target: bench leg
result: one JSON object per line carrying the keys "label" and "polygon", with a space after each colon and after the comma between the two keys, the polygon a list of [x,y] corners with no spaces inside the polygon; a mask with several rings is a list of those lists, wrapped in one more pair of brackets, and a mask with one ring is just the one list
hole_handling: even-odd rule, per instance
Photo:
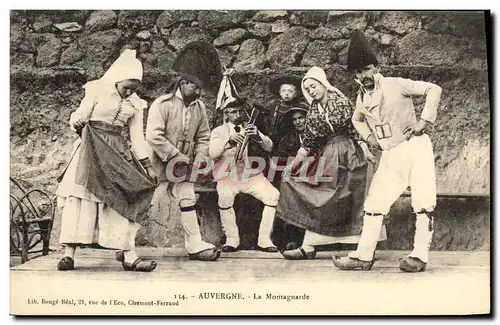
{"label": "bench leg", "polygon": [[24,263],[28,261],[28,256],[29,242],[28,233],[29,225],[24,225],[22,228],[22,235],[21,254],[21,263]]}
{"label": "bench leg", "polygon": [[41,232],[40,234],[42,238],[43,247],[42,250],[42,255],[48,255],[49,251],[50,240],[50,236],[51,222],[49,221],[44,221],[46,222],[41,222],[39,223],[39,227]]}
{"label": "bench leg", "polygon": [[49,251],[49,238],[46,238],[49,236],[44,236],[43,241],[43,246],[42,255],[48,255]]}

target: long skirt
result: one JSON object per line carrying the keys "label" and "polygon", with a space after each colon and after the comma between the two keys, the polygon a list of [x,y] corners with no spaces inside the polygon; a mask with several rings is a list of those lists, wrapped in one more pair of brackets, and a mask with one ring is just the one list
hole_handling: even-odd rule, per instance
{"label": "long skirt", "polygon": [[126,250],[134,250],[135,246],[135,237],[141,225],[125,218],[104,204],[71,196],[67,198],[58,197],[58,206],[62,208],[62,219],[60,241],[61,244],[83,245],[98,245],[98,247],[103,248]]}
{"label": "long skirt", "polygon": [[314,161],[309,169],[308,176],[316,175],[328,178],[328,182],[315,177],[284,180],[281,185],[280,192],[280,197],[277,208],[278,216],[286,222],[316,234],[333,237],[344,237],[344,240],[334,242],[356,242],[361,232],[367,173],[367,162],[357,142],[347,135],[337,135],[329,138],[321,153]]}
{"label": "long skirt", "polygon": [[148,177],[129,149],[127,141],[121,134],[122,128],[104,123],[92,121],[84,128],[81,139],[77,140],[71,159],[64,173],[57,191],[58,201],[58,207],[62,209],[60,243],[65,244],[95,244],[104,248],[130,250],[135,248],[135,236],[142,223],[147,219],[150,203],[156,186]]}

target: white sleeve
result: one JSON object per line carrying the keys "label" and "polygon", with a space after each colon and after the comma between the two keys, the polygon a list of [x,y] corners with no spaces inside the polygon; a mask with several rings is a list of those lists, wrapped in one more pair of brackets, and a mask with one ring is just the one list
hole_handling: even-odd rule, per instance
{"label": "white sleeve", "polygon": [[145,139],[143,126],[144,120],[144,109],[137,109],[135,113],[129,121],[129,126],[131,142],[132,151],[134,152],[138,159],[148,158],[149,155],[148,144]]}
{"label": "white sleeve", "polygon": [[85,95],[81,102],[79,106],[71,115],[69,124],[73,128],[75,122],[83,118],[86,121],[88,121],[95,105],[97,104],[97,93],[96,88],[91,85],[87,85],[83,88],[85,88]]}

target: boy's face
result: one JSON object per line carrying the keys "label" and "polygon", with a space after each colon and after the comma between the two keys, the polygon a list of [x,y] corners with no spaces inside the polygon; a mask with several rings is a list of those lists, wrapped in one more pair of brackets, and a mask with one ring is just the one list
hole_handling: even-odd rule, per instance
{"label": "boy's face", "polygon": [[280,97],[286,102],[290,101],[296,98],[297,94],[297,90],[295,86],[290,84],[282,84],[280,87]]}

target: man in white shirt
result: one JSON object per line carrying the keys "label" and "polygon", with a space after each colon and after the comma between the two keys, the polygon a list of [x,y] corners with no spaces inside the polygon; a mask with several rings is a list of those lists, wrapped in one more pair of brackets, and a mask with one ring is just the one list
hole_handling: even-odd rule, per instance
{"label": "man in white shirt", "polygon": [[[262,157],[260,161],[257,157],[248,158],[248,145],[244,150],[240,160],[236,156],[238,149],[244,141],[245,135],[249,136],[249,140],[261,146],[264,151],[271,152],[273,145],[272,140],[260,132],[255,125],[243,123],[242,118],[242,102],[235,98],[228,98],[223,107],[226,118],[224,124],[212,130],[208,152],[210,157],[214,162],[213,175],[217,183],[218,201],[223,229],[226,235],[226,242],[223,248],[223,252],[233,252],[237,250],[240,243],[239,232],[236,222],[236,216],[233,208],[234,200],[237,194],[242,193],[248,194],[263,202],[264,206],[257,244],[259,249],[268,252],[277,252],[277,247],[272,243],[271,236],[275,215],[275,210],[279,196],[279,192],[262,173],[265,163]],[[256,168],[252,168],[250,160],[259,164]]]}
{"label": "man in white shirt", "polygon": [[[385,77],[379,73],[378,62],[365,37],[360,31],[356,30],[352,33],[348,56],[348,70],[355,73],[355,80],[360,87],[352,120],[357,132],[373,147],[377,147],[383,150],[379,166],[373,178],[364,206],[365,211],[362,233],[357,250],[342,258],[334,258],[334,264],[341,269],[368,269],[372,267],[377,240],[384,218],[389,213],[390,207],[410,185],[412,194],[412,207],[416,216],[416,226],[413,251],[407,256],[400,259],[399,268],[406,272],[420,272],[425,270],[433,233],[433,214],[436,204],[436,185],[433,147],[429,136],[425,131],[436,119],[442,89],[434,83],[393,77]],[[417,118],[413,102],[413,96],[424,96],[426,100],[421,115]]]}

